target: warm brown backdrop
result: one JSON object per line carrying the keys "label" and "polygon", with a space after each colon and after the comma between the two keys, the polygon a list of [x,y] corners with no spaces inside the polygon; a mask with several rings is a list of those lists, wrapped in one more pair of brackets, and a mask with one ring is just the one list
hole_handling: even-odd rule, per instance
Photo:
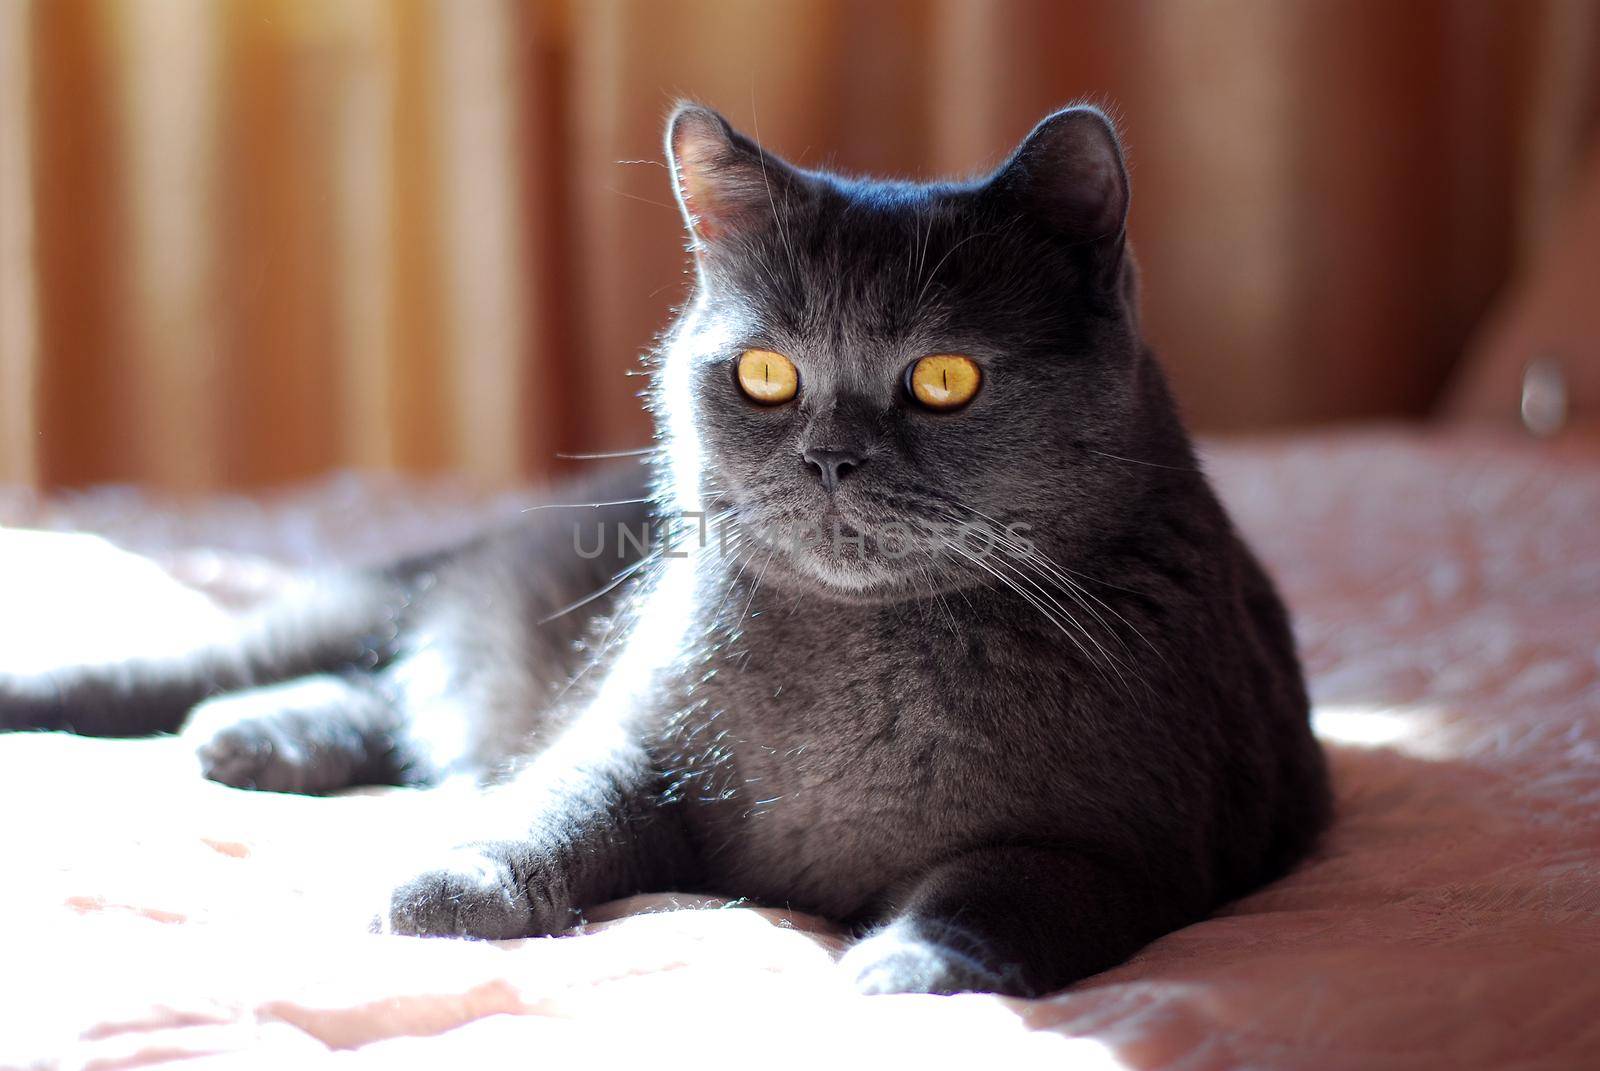
{"label": "warm brown backdrop", "polygon": [[682,291],[683,250],[658,149],[658,124],[675,95],[696,96],[804,163],[922,176],[987,168],[1047,109],[1082,96],[1109,104],[1124,122],[1132,154],[1135,240],[1146,270],[1147,322],[1197,423],[1218,430],[1428,412],[1491,298],[1542,236],[1596,117],[1600,6],[1590,0],[1209,0],[978,3],[974,0],[606,0],[515,4],[497,0],[0,0],[0,479],[58,485],[129,479],[182,489],[262,485],[342,466],[456,468],[493,483],[549,472],[557,452],[637,447],[648,434],[626,375]]}

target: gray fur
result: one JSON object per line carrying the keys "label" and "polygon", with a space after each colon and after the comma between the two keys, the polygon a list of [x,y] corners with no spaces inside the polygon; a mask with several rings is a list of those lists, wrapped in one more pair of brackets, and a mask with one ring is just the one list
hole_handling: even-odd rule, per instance
{"label": "gray fur", "polygon": [[[429,782],[460,772],[496,780],[461,848],[395,889],[384,924],[398,932],[502,938],[561,929],[582,906],[642,890],[700,889],[824,913],[862,928],[842,965],[863,991],[1045,993],[1100,969],[1281,873],[1307,850],[1328,816],[1327,788],[1285,610],[1202,476],[1154,356],[1138,339],[1135,271],[1123,237],[1129,189],[1114,131],[1097,110],[1075,107],[1045,120],[1004,167],[980,182],[927,185],[873,182],[802,171],[762,152],[708,110],[683,105],[669,124],[668,151],[695,252],[697,290],[654,358],[651,403],[663,432],[645,507],[645,472],[623,469],[587,491],[607,509],[539,512],[525,528],[350,582],[309,627],[267,628],[176,667],[89,667],[49,682],[0,680],[0,726],[169,731],[204,697],[189,727],[214,777],[235,785],[324,792],[358,781]],[[957,413],[925,412],[906,394],[905,369],[928,353],[965,353],[985,371],[979,394]],[[778,350],[799,366],[801,389],[791,403],[760,407],[738,390],[733,363],[749,347]],[[656,518],[655,552],[579,556],[571,536]],[[806,456],[849,456],[836,480]]]}

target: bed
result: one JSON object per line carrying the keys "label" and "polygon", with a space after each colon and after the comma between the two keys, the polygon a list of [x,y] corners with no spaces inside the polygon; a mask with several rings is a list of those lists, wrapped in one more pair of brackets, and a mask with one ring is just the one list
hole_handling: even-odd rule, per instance
{"label": "bed", "polygon": [[[753,905],[663,895],[597,908],[573,936],[481,944],[369,935],[363,925],[393,860],[447,835],[453,798],[391,789],[312,799],[234,791],[204,782],[179,740],[103,741],[34,733],[0,738],[0,1068],[472,1066],[485,1063],[694,1064],[830,1065],[855,1049],[899,1065],[1208,1068],[1600,1067],[1600,437],[1571,434],[1552,445],[1483,432],[1378,429],[1208,445],[1207,463],[1238,520],[1277,575],[1292,606],[1336,783],[1338,819],[1316,855],[1289,877],[1147,948],[1127,963],[1047,999],[855,997],[831,969],[842,938],[826,921]],[[114,488],[56,497],[0,491],[0,664],[182,641],[328,561],[371,561],[514,516],[527,496],[348,474],[268,496],[181,503]]]}

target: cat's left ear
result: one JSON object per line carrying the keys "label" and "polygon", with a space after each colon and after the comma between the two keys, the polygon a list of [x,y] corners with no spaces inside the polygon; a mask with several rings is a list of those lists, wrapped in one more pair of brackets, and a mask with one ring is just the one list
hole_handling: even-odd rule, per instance
{"label": "cat's left ear", "polygon": [[755,143],[733,129],[719,113],[702,106],[683,102],[674,111],[667,125],[666,146],[675,192],[697,252],[705,252],[735,236],[772,226],[777,213],[788,204],[802,177],[785,162],[763,151]]}
{"label": "cat's left ear", "polygon": [[1040,122],[993,178],[990,184],[1068,242],[1092,255],[1098,282],[1111,289],[1120,281],[1130,190],[1121,145],[1111,120],[1096,107],[1079,105],[1059,111]]}

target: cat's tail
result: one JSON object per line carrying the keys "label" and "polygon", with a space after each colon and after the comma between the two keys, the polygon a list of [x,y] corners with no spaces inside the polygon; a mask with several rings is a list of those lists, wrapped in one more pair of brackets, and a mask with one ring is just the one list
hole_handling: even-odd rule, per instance
{"label": "cat's tail", "polygon": [[410,570],[346,576],[311,585],[304,591],[241,621],[237,628],[203,646],[161,657],[145,657],[74,666],[19,677],[0,672],[0,730],[63,730],[91,736],[139,736],[178,731],[193,706],[212,695],[294,679],[311,674],[377,668],[390,659],[411,595]]}

